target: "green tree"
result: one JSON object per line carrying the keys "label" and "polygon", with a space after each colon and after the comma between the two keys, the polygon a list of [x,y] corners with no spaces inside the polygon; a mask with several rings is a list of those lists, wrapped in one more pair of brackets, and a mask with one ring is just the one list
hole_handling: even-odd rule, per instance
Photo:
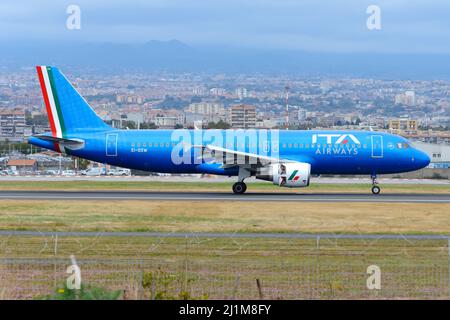
{"label": "green tree", "polygon": [[228,129],[230,128],[230,124],[227,123],[222,120],[221,120],[216,123],[214,122],[209,122],[207,126],[208,129]]}
{"label": "green tree", "polygon": [[90,162],[89,160],[80,158],[76,158],[78,159],[78,168],[79,170],[83,170],[87,169],[88,165],[89,167]]}
{"label": "green tree", "polygon": [[136,123],[133,121],[127,120],[123,120],[122,123],[122,127],[125,128],[132,129],[136,129]]}
{"label": "green tree", "polygon": [[156,123],[150,122],[144,122],[140,124],[140,129],[155,129],[159,128],[154,124]]}

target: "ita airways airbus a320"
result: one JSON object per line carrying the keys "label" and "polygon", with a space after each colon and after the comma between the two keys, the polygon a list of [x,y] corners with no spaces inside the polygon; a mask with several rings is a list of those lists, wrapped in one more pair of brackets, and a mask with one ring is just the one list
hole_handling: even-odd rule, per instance
{"label": "ita airways airbus a320", "polygon": [[323,174],[350,175],[370,175],[372,179],[372,192],[377,195],[380,191],[376,178],[378,174],[387,174],[413,171],[426,167],[430,161],[429,157],[423,152],[414,148],[406,138],[387,133],[371,131],[271,130],[256,129],[234,130],[121,130],[111,127],[102,121],[84,99],[57,68],[46,66],[37,66],[37,72],[52,132],[32,136],[28,141],[33,145],[101,163],[127,168],[161,173],[192,174],[200,173],[238,177],[232,188],[234,193],[241,194],[247,190],[245,179],[252,176],[272,183],[281,187],[307,187],[310,183],[310,176]]}

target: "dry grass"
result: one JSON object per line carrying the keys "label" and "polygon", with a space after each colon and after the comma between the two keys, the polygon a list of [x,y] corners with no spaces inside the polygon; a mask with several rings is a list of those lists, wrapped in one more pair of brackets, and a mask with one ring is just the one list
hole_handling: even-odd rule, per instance
{"label": "dry grass", "polygon": [[202,232],[307,232],[372,233],[450,233],[450,204],[366,203],[325,203],[291,202],[286,203],[266,202],[251,203],[243,202],[189,201],[68,201],[60,202],[44,200],[1,200],[0,205],[0,229],[55,231],[127,231]]}
{"label": "dry grass", "polygon": [[[126,289],[125,299],[150,298],[149,282],[144,290],[137,292],[141,272],[155,276],[155,292],[167,292],[170,297],[179,297],[181,290],[189,292],[192,297],[201,297],[206,293],[209,299],[259,299],[254,278],[260,279],[265,297],[271,299],[363,299],[448,298],[448,248],[446,240],[362,239],[321,239],[319,243],[316,239],[206,238],[110,237],[99,236],[85,237],[56,237],[46,236],[33,237],[17,236],[0,237],[0,258],[8,258],[0,262],[0,278],[6,280],[1,284],[9,289],[2,298],[24,299],[49,294],[58,285],[66,281],[66,268],[71,263],[70,256],[75,255],[81,267],[82,278],[86,283],[113,289]],[[367,266],[373,264],[380,266],[382,273],[382,290],[367,290],[365,285],[367,278]],[[235,291],[237,278],[239,290]]]}

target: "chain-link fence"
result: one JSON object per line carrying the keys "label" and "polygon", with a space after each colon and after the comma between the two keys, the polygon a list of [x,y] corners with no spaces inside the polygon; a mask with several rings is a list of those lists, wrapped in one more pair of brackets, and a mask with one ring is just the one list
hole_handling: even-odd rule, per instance
{"label": "chain-link fence", "polygon": [[[81,270],[81,283],[112,290],[121,290],[123,299],[338,299],[358,298],[379,299],[429,298],[446,299],[450,297],[450,278],[448,241],[435,241],[422,246],[422,241],[407,243],[403,247],[391,240],[379,240],[376,245],[362,243],[364,239],[347,240],[339,245],[335,242],[306,250],[312,242],[303,245],[297,252],[294,248],[300,243],[294,242],[287,255],[283,242],[274,242],[272,251],[259,249],[257,245],[247,244],[246,254],[219,255],[213,252],[219,244],[208,244],[206,253],[199,243],[186,248],[181,255],[169,253],[168,247],[148,255],[124,259],[118,258],[93,258],[77,257],[77,264]],[[64,286],[69,276],[66,269],[73,263],[70,259],[50,256],[28,258],[4,257],[0,259],[0,299],[33,299],[45,296]],[[378,275],[369,270],[374,266],[380,271]],[[170,248],[178,248],[176,243],[172,243]],[[372,281],[380,286],[371,286]]]}

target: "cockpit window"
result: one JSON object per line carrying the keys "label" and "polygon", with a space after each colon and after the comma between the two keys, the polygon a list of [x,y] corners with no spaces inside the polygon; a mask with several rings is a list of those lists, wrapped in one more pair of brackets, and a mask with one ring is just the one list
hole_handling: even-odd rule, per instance
{"label": "cockpit window", "polygon": [[407,149],[411,146],[407,143],[397,143],[397,148],[400,149]]}

